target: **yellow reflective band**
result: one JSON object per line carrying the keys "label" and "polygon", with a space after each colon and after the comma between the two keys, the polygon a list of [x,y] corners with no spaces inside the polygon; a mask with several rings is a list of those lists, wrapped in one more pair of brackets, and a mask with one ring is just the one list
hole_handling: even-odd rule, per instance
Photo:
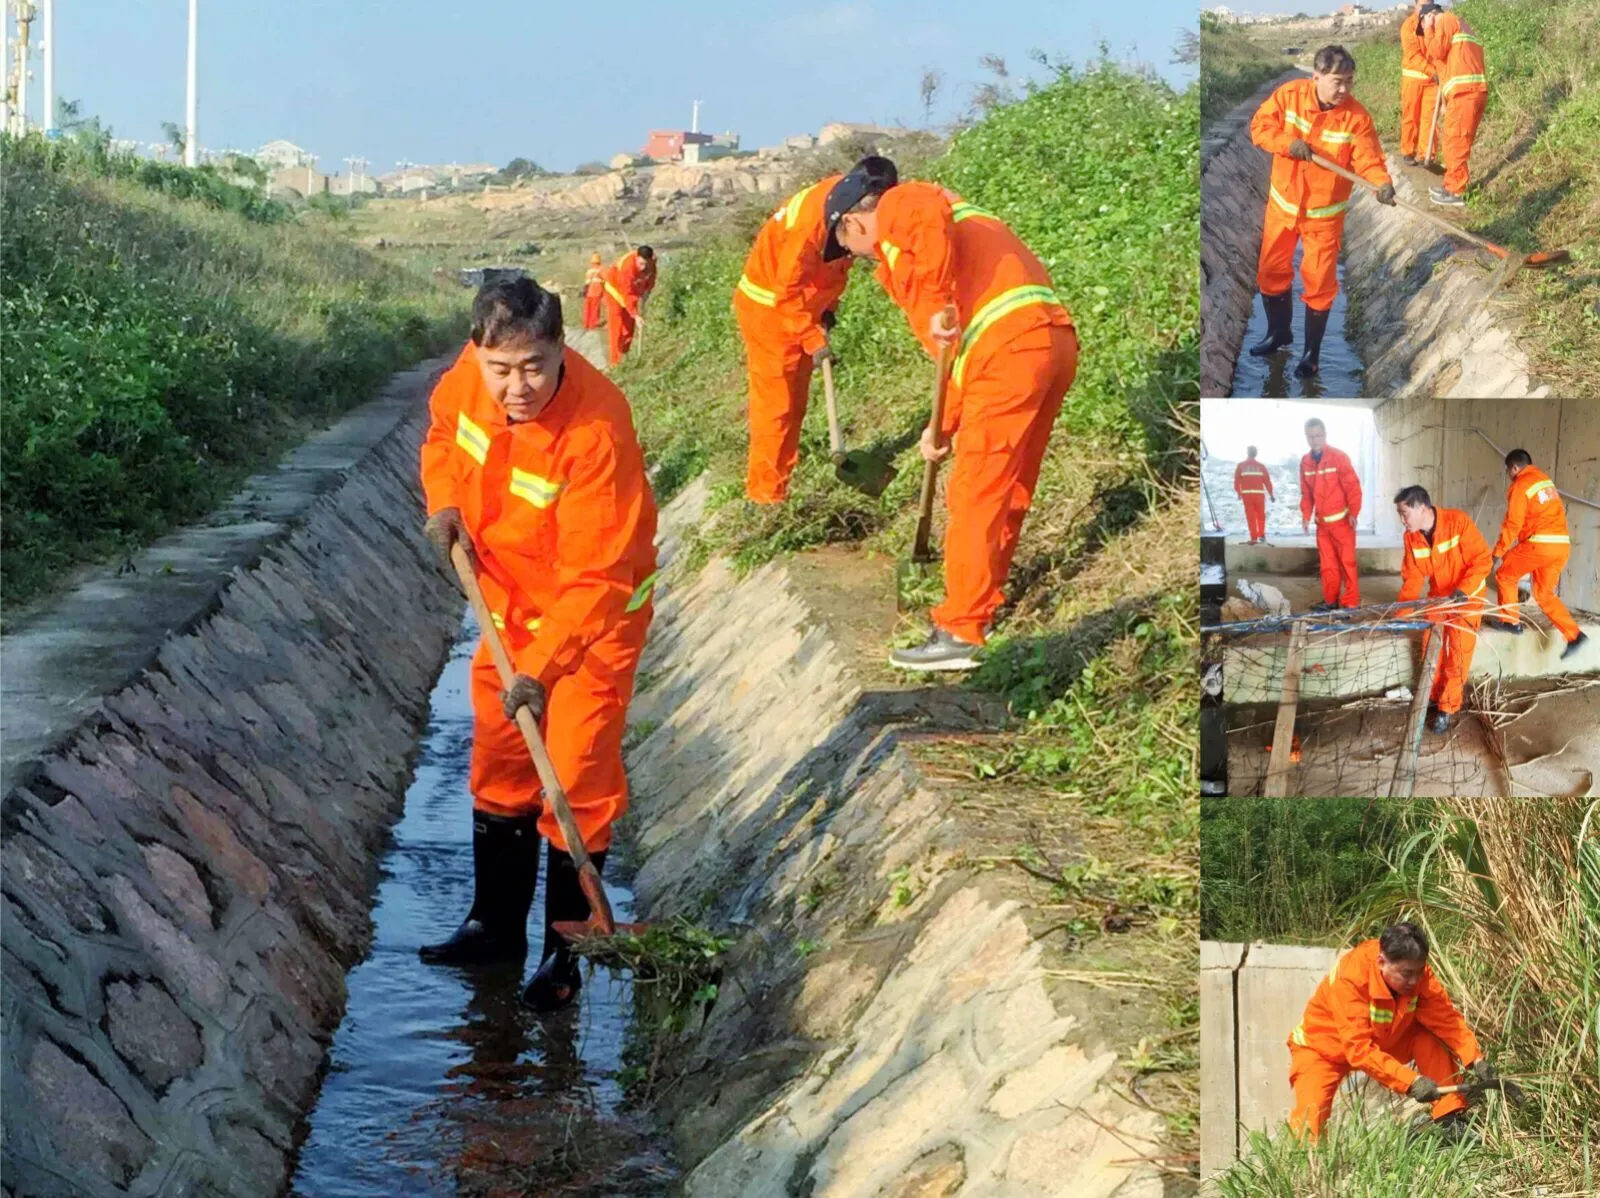
{"label": "yellow reflective band", "polygon": [[1442,92],[1447,94],[1456,87],[1473,83],[1487,83],[1486,76],[1482,74],[1470,74],[1453,77],[1443,85]]}
{"label": "yellow reflective band", "polygon": [[1311,471],[1311,475],[1317,475],[1338,474],[1338,467],[1327,467]]}
{"label": "yellow reflective band", "polygon": [[1468,598],[1475,598],[1486,590],[1487,579],[1484,579],[1475,590],[1469,593]]}
{"label": "yellow reflective band", "polygon": [[1394,1020],[1394,1012],[1392,1011],[1380,1008],[1373,1004],[1369,1004],[1369,1017],[1371,1022],[1376,1023],[1392,1023]]}
{"label": "yellow reflective band", "polygon": [[786,206],[785,229],[793,229],[798,218],[803,201],[816,186],[814,184],[805,188],[789,200]]}
{"label": "yellow reflective band", "polygon": [[1414,558],[1427,558],[1431,556],[1432,549],[1425,547],[1413,547],[1412,552]]}
{"label": "yellow reflective band", "polygon": [[1409,1000],[1408,1006],[1407,1008],[1408,1012],[1413,1012],[1417,1009],[1419,1001],[1419,996],[1412,996]]}
{"label": "yellow reflective band", "polygon": [[1275,186],[1269,185],[1269,198],[1288,214],[1298,216],[1300,208],[1290,202],[1278,192]]}
{"label": "yellow reflective band", "polygon": [[894,269],[901,251],[889,241],[884,241],[879,244],[884,254],[884,259],[892,273]]}
{"label": "yellow reflective band", "polygon": [[1538,534],[1526,538],[1526,542],[1553,544],[1571,544],[1569,535],[1551,534]]}
{"label": "yellow reflective band", "polygon": [[1483,44],[1476,36],[1463,32],[1453,35],[1452,40],[1452,45],[1465,42],[1479,45]]}
{"label": "yellow reflective band", "polygon": [[1339,132],[1324,130],[1318,135],[1320,140],[1330,144],[1343,144],[1353,142],[1355,135],[1351,132]]}
{"label": "yellow reflective band", "polygon": [[1428,80],[1433,77],[1428,73],[1409,69],[1402,69],[1402,76],[1405,78],[1410,78],[1422,80]]}
{"label": "yellow reflective band", "polygon": [[660,572],[658,570],[653,572],[637,586],[630,599],[625,611],[630,614],[642,608],[652,595],[653,589]]}
{"label": "yellow reflective band", "polygon": [[549,507],[555,500],[562,488],[562,484],[513,467],[510,488],[511,493],[526,500],[541,509]]}
{"label": "yellow reflective band", "polygon": [[[1304,215],[1309,218],[1322,218],[1337,215],[1348,207],[1348,200],[1329,206],[1305,209]],[[1301,215],[1300,209],[1278,192],[1275,186],[1269,185],[1269,193],[1271,200],[1279,206],[1286,213],[1297,216]]]}
{"label": "yellow reflective band", "polygon": [[1348,207],[1349,201],[1347,200],[1332,205],[1307,209],[1305,214],[1308,218],[1319,219],[1335,216],[1341,213]]}
{"label": "yellow reflective band", "polygon": [[742,275],[737,285],[737,290],[758,304],[769,307],[776,307],[776,294],[769,289],[761,288],[746,277]]}
{"label": "yellow reflective band", "polygon": [[1553,489],[1555,485],[1552,480],[1542,480],[1529,487],[1525,492],[1525,497],[1531,499],[1540,492],[1546,489]]}
{"label": "yellow reflective band", "polygon": [[974,217],[991,219],[996,221],[1000,219],[994,214],[966,201],[957,201],[952,204],[952,211],[953,221],[958,222]]}
{"label": "yellow reflective band", "polygon": [[1322,517],[1323,523],[1331,523],[1342,519],[1348,514],[1348,507],[1332,515]]}
{"label": "yellow reflective band", "polygon": [[1297,1025],[1294,1029],[1291,1036],[1293,1043],[1299,1046],[1308,1047],[1306,1034],[1302,1025]]}
{"label": "yellow reflective band", "polygon": [[999,320],[1013,312],[1032,305],[1062,306],[1058,295],[1049,287],[1035,284],[1016,287],[1003,292],[986,302],[970,320],[962,337],[952,374],[954,381],[959,385],[963,380],[965,364],[972,349],[985,332]]}
{"label": "yellow reflective band", "polygon": [[615,287],[609,280],[604,283],[605,292],[617,303],[625,308],[628,306],[628,301]]}
{"label": "yellow reflective band", "polygon": [[1303,118],[1294,110],[1290,109],[1285,111],[1285,124],[1302,132],[1309,133],[1312,127],[1311,123]]}
{"label": "yellow reflective band", "polygon": [[1458,544],[1460,540],[1460,534],[1456,536],[1448,539],[1435,545],[1434,549],[1441,554],[1455,548]]}
{"label": "yellow reflective band", "polygon": [[485,431],[463,413],[459,413],[455,440],[457,444],[480,465],[484,465],[489,447],[490,439]]}
{"label": "yellow reflective band", "polygon": [[1266,494],[1265,489],[1246,489],[1239,493],[1243,495],[1254,494],[1258,494],[1262,495]]}
{"label": "yellow reflective band", "polygon": [[504,630],[506,626],[504,618],[497,612],[491,612],[491,620],[493,624],[497,629]]}

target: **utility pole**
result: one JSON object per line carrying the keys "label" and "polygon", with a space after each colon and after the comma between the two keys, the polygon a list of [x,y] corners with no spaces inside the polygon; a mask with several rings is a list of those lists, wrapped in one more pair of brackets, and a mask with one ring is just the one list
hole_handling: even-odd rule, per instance
{"label": "utility pole", "polygon": [[47,138],[53,136],[56,130],[56,98],[54,64],[54,0],[43,0],[43,97],[44,109],[41,123]]}
{"label": "utility pole", "polygon": [[10,92],[10,0],[0,0],[0,132],[9,132],[11,103]]}
{"label": "utility pole", "polygon": [[364,174],[368,161],[364,157],[352,156],[342,159],[350,171],[347,194],[354,196],[357,192],[357,184],[358,180],[364,179]]}
{"label": "utility pole", "polygon": [[16,42],[16,61],[10,64],[10,72],[7,77],[10,101],[13,107],[10,116],[10,131],[15,136],[24,136],[27,131],[27,106],[31,24],[37,12],[30,0],[18,0],[16,16],[17,33]]}
{"label": "utility pole", "polygon": [[189,167],[197,166],[198,159],[197,92],[197,14],[198,0],[189,0],[188,19],[187,82],[186,128],[184,152],[184,164]]}
{"label": "utility pole", "polygon": [[691,132],[698,133],[698,120],[701,101],[697,99],[693,101],[692,112]]}

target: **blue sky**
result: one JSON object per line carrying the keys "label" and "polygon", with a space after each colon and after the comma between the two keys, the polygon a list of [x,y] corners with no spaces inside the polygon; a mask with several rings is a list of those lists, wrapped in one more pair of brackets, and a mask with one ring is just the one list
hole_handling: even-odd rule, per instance
{"label": "blue sky", "polygon": [[[522,0],[484,0],[472,5],[425,0],[200,0],[200,143],[207,148],[249,148],[284,137],[320,155],[322,170],[340,172],[345,155],[365,155],[373,175],[392,170],[397,160],[504,163],[519,155],[558,170],[641,146],[650,127],[687,127],[693,99],[702,99],[701,129],[738,131],[751,149],[838,120],[922,123],[918,86],[924,66],[940,68],[948,79],[933,119],[948,120],[967,105],[985,53],[1002,55],[1013,74],[1037,73],[1028,51],[1082,63],[1105,41],[1113,58],[1145,60],[1180,88],[1193,79],[1194,68],[1169,64],[1180,30],[1197,25],[1194,0],[1100,3],[1054,0],[829,0],[818,3],[756,4],[719,0],[673,5],[625,2],[565,4],[554,9]],[[162,121],[183,121],[186,0],[57,0],[57,91],[125,137],[160,141]]]}

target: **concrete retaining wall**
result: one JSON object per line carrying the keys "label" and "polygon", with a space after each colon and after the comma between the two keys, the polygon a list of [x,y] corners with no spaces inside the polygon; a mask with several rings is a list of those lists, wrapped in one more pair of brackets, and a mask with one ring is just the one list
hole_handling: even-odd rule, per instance
{"label": "concrete retaining wall", "polygon": [[[345,970],[362,955],[369,935],[368,906],[387,827],[398,811],[431,684],[459,618],[460,601],[426,556],[415,477],[426,377],[415,376],[381,405],[393,430],[354,467],[301,492],[302,510],[273,512],[277,526],[247,565],[216,555],[210,594],[191,576],[167,613],[181,624],[189,602],[211,609],[187,628],[152,641],[153,662],[95,704],[70,693],[54,709],[82,725],[41,757],[13,761],[19,785],[5,797],[3,866],[5,1189],[18,1195],[274,1194],[282,1184],[296,1125],[317,1084],[326,1040],[343,1012]],[[197,529],[186,560],[202,560],[216,529]]]}

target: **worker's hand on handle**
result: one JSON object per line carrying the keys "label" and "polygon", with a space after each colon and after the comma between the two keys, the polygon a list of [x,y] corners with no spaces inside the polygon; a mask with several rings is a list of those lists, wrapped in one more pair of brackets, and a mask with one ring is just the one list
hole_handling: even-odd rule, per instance
{"label": "worker's hand on handle", "polygon": [[536,722],[542,722],[546,711],[547,695],[543,684],[533,677],[518,673],[514,678],[510,688],[502,692],[501,697],[503,710],[508,720],[515,720],[517,712],[521,707],[527,707]]}
{"label": "worker's hand on handle", "polygon": [[1390,182],[1379,187],[1375,194],[1375,198],[1379,203],[1393,207],[1396,201],[1394,184]]}
{"label": "worker's hand on handle", "polygon": [[830,344],[825,341],[812,355],[813,364],[815,368],[820,369],[824,362],[834,361]]}
{"label": "worker's hand on handle", "polygon": [[1424,1075],[1419,1075],[1417,1079],[1412,1083],[1407,1092],[1410,1097],[1419,1102],[1431,1104],[1439,1101],[1442,1096],[1439,1086],[1436,1082]]}
{"label": "worker's hand on handle", "polygon": [[1310,525],[1308,520],[1303,519],[1302,522],[1303,535],[1309,535]]}
{"label": "worker's hand on handle", "polygon": [[1286,153],[1290,157],[1302,161],[1310,161],[1313,151],[1308,142],[1300,138],[1296,138],[1291,143]]}
{"label": "worker's hand on handle", "polygon": [[919,450],[923,459],[928,462],[938,462],[949,456],[951,452],[951,446],[948,442],[944,442],[933,427],[929,425],[924,429],[919,442]]}
{"label": "worker's hand on handle", "polygon": [[1476,1081],[1485,1085],[1497,1080],[1498,1075],[1486,1058],[1481,1057],[1467,1066],[1467,1072],[1471,1074]]}
{"label": "worker's hand on handle", "polygon": [[453,573],[454,569],[451,557],[452,546],[458,542],[463,546],[475,572],[478,567],[478,560],[458,507],[449,507],[436,512],[427,520],[423,531],[426,538],[434,548],[445,568]]}
{"label": "worker's hand on handle", "polygon": [[929,328],[930,336],[936,343],[953,346],[960,336],[957,310],[951,306],[940,310],[931,318]]}

